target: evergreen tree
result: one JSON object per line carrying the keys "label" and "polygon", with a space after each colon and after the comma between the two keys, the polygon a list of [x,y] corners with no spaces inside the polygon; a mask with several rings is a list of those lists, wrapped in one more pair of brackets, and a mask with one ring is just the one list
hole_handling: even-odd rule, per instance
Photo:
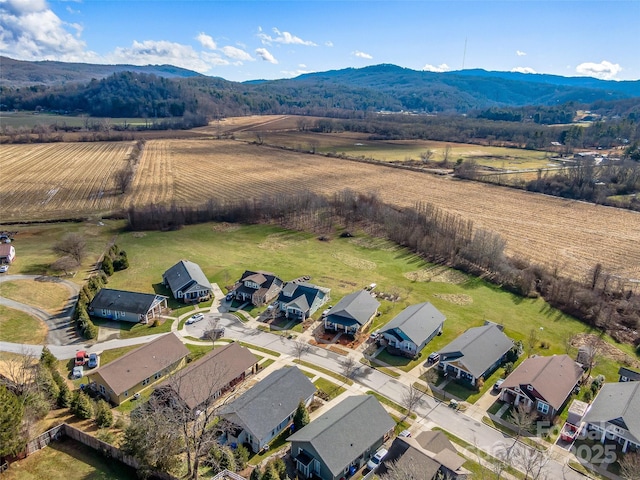
{"label": "evergreen tree", "polygon": [[257,465],[252,471],[250,476],[249,479],[250,480],[262,480],[262,475],[259,467]]}
{"label": "evergreen tree", "polygon": [[93,407],[92,403],[90,399],[85,393],[80,391],[74,392],[70,407],[71,412],[75,415],[82,419],[89,419],[93,417]]}
{"label": "evergreen tree", "polygon": [[22,404],[17,396],[3,385],[0,385],[0,405],[3,405],[0,409],[0,457],[15,454],[20,452],[26,443],[21,434],[21,427],[24,410]]}
{"label": "evergreen tree", "polygon": [[301,400],[294,414],[293,421],[296,433],[310,422],[310,419],[308,411],[303,401]]}
{"label": "evergreen tree", "polygon": [[40,359],[40,363],[50,369],[55,369],[55,364],[56,366],[57,359],[50,351],[46,346],[44,346],[41,355]]}
{"label": "evergreen tree", "polygon": [[261,477],[261,480],[280,480],[280,478],[277,471],[272,463],[269,463]]}
{"label": "evergreen tree", "polygon": [[114,265],[112,260],[110,256],[109,255],[105,255],[102,261],[101,266],[103,272],[108,276],[109,276],[113,275],[114,271]]}
{"label": "evergreen tree", "polygon": [[110,427],[113,423],[113,414],[109,405],[103,400],[99,400],[96,405],[95,410],[95,420],[97,425],[101,428]]}
{"label": "evergreen tree", "polygon": [[219,464],[221,470],[227,470],[232,472],[236,472],[236,463],[234,453],[228,448],[222,448],[222,456]]}
{"label": "evergreen tree", "polygon": [[70,406],[72,398],[70,390],[68,386],[65,381],[65,383],[59,384],[59,394],[57,400],[57,405],[61,408],[65,408]]}
{"label": "evergreen tree", "polygon": [[238,445],[234,453],[236,462],[236,466],[237,470],[243,470],[246,466],[249,459],[250,454],[248,449],[242,445]]}

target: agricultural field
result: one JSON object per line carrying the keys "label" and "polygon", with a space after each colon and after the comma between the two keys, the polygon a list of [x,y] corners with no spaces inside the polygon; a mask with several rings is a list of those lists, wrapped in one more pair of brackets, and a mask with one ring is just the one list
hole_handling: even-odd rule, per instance
{"label": "agricultural field", "polygon": [[44,113],[39,113],[23,111],[19,112],[8,112],[4,111],[0,113],[0,123],[4,126],[8,126],[14,128],[20,128],[22,127],[31,128],[42,125],[47,126],[51,125],[64,126],[78,128],[85,128],[89,125],[102,124],[106,122],[113,126],[145,126],[145,119],[137,118],[103,118],[82,116],[59,115]]}
{"label": "agricultural field", "polygon": [[3,177],[0,187],[0,205],[2,205],[2,223],[17,222],[27,220],[42,220],[79,217],[107,213],[120,208],[123,196],[118,192],[115,179],[115,173],[126,166],[127,158],[133,147],[134,142],[95,142],[93,143],[55,143],[31,145],[3,145],[0,151],[0,161]]}

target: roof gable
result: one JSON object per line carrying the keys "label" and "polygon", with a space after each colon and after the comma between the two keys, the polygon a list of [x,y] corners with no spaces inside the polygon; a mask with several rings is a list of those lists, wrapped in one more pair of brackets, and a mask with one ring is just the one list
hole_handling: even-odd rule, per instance
{"label": "roof gable", "polygon": [[361,289],[360,291],[352,293],[344,297],[329,311],[327,316],[330,321],[335,323],[339,321],[338,317],[363,325],[367,323],[374,314],[381,304],[367,291]]}
{"label": "roof gable", "polygon": [[220,415],[228,415],[233,413],[239,418],[243,425],[247,429],[260,440],[266,436],[289,415],[296,410],[301,400],[305,400],[315,393],[316,388],[310,380],[296,367],[284,367],[270,374],[233,401],[220,409]]}
{"label": "roof gable", "polygon": [[584,418],[585,422],[597,424],[600,423],[613,423],[620,426],[625,425],[627,430],[632,437],[635,438],[635,442],[640,443],[640,382],[621,382],[617,383],[608,383],[604,384],[593,402],[591,407]]}
{"label": "roof gable", "polygon": [[192,282],[212,290],[212,286],[204,273],[198,264],[187,260],[182,260],[165,272],[164,276],[167,280],[171,289],[175,291],[181,289]]}
{"label": "roof gable", "polygon": [[395,422],[381,405],[376,398],[370,395],[350,396],[323,414],[287,439],[291,442],[307,442],[311,444],[329,470],[336,476],[343,471],[345,467],[388,432],[394,428]]}
{"label": "roof gable", "polygon": [[446,317],[440,312],[429,302],[425,302],[416,305],[412,305],[406,308],[390,321],[381,332],[381,334],[393,329],[398,329],[412,342],[417,345],[421,345],[425,341],[439,328],[441,324],[445,321]]}
{"label": "roof gable", "polygon": [[188,355],[189,351],[174,332],[161,336],[142,346],[97,369],[90,372],[88,376],[99,374],[115,394],[119,395],[146,379],[165,369]]}

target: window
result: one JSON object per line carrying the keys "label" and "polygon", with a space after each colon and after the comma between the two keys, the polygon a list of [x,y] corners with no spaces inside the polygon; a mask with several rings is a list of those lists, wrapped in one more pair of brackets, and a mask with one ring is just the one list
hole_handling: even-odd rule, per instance
{"label": "window", "polygon": [[124,394],[125,397],[129,396],[128,395],[128,391],[125,391]]}
{"label": "window", "polygon": [[527,390],[532,391],[533,391],[533,387],[531,385],[527,385]]}
{"label": "window", "polygon": [[150,381],[150,377],[147,378],[142,381],[142,385],[144,386],[148,385]]}
{"label": "window", "polygon": [[549,410],[549,405],[546,405],[548,404],[542,402],[538,402],[537,409],[539,412],[543,414],[547,414]]}
{"label": "window", "polygon": [[154,375],[154,379],[156,380],[158,379],[162,376],[162,372],[158,372]]}

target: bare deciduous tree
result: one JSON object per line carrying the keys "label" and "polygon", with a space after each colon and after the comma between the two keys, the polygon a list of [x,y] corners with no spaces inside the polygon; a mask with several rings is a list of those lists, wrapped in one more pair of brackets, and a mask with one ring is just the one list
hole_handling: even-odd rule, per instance
{"label": "bare deciduous tree", "polygon": [[526,408],[523,404],[519,404],[509,413],[509,422],[513,424],[516,428],[516,436],[514,441],[514,445],[519,439],[523,433],[530,430],[536,421],[536,416],[535,412],[529,411]]}
{"label": "bare deciduous tree", "polygon": [[127,166],[115,172],[114,176],[115,182],[119,192],[123,194],[127,192],[131,184],[133,179],[134,171],[130,166]]}
{"label": "bare deciduous tree", "polygon": [[350,378],[358,367],[358,363],[350,356],[346,356],[341,362],[342,372],[345,377]]}
{"label": "bare deciduous tree", "polygon": [[547,467],[551,459],[549,451],[544,450],[540,450],[536,448],[527,447],[523,447],[514,451],[514,460],[525,474],[525,480],[545,480],[547,477]]}
{"label": "bare deciduous tree", "polygon": [[427,163],[432,159],[434,155],[434,151],[432,149],[428,149],[425,151],[420,153],[420,158],[425,165]]}
{"label": "bare deciduous tree", "polygon": [[539,339],[539,331],[535,328],[531,328],[530,330],[527,338],[528,356],[532,355],[534,350],[538,343]]}
{"label": "bare deciduous tree", "polygon": [[301,340],[296,340],[293,344],[293,348],[298,361],[300,361],[302,356],[308,354],[311,350],[311,345],[308,343]]}
{"label": "bare deciduous tree", "polygon": [[640,476],[640,453],[625,453],[623,458],[619,461],[620,467],[620,475],[623,479],[628,480],[637,480]]}
{"label": "bare deciduous tree", "polygon": [[413,409],[421,403],[425,393],[411,386],[407,386],[404,391],[402,397],[402,405],[406,408],[408,412],[405,418],[411,415]]}
{"label": "bare deciduous tree", "polygon": [[86,255],[86,241],[83,235],[76,233],[72,233],[67,235],[61,240],[55,244],[52,248],[55,253],[62,256],[68,256],[76,260],[78,264],[81,264]]}
{"label": "bare deciduous tree", "polygon": [[73,271],[79,267],[79,263],[73,258],[68,256],[61,257],[50,265],[50,268],[55,271],[62,271],[66,276],[69,272]]}

